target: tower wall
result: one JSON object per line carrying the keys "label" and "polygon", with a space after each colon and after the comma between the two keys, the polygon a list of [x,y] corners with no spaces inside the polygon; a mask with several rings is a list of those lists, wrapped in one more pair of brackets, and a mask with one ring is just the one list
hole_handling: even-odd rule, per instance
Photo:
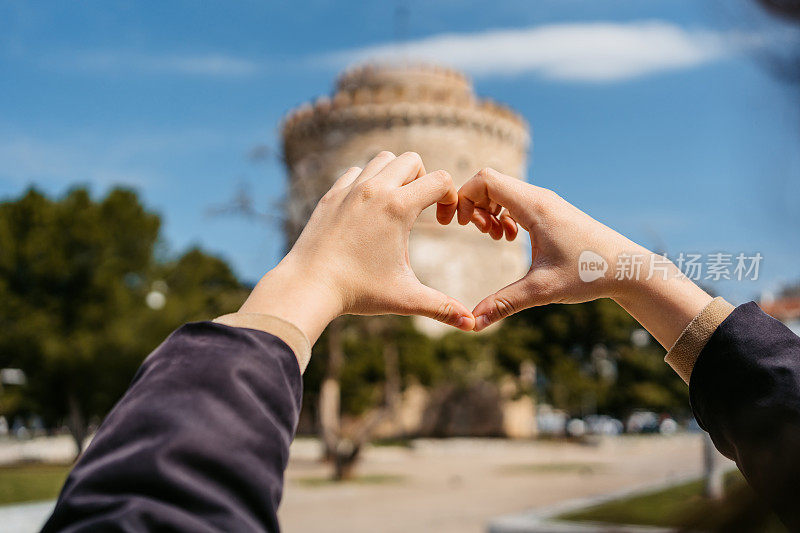
{"label": "tower wall", "polygon": [[[482,168],[489,166],[512,176],[524,176],[529,139],[527,125],[515,113],[494,103],[476,99],[467,80],[457,72],[429,67],[368,67],[347,72],[340,78],[337,91],[331,99],[320,99],[312,106],[305,106],[290,114],[284,125],[284,153],[290,181],[286,233],[289,244],[294,241],[320,198],[338,176],[351,166],[363,166],[380,151],[388,150],[398,154],[407,151],[419,152],[427,170],[445,169],[452,175],[457,187]],[[455,222],[446,228],[437,224],[433,207],[424,211],[412,230],[409,251],[412,267],[421,281],[458,299],[470,308],[491,293],[518,278],[527,270],[528,264],[523,242],[493,241],[472,226],[460,227]],[[418,327],[430,334],[442,333],[447,327],[427,319],[418,319]]]}

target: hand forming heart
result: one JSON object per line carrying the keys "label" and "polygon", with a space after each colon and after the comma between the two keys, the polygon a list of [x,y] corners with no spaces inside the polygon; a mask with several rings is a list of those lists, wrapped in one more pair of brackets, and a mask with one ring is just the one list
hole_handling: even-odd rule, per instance
{"label": "hand forming heart", "polygon": [[473,330],[475,322],[471,311],[458,301],[422,284],[415,275],[409,263],[408,242],[412,225],[423,209],[437,202],[437,220],[447,225],[456,213],[458,197],[450,175],[443,170],[426,174],[420,155],[410,152],[397,156],[389,152],[381,152],[362,169],[355,167],[345,172],[321,199],[296,243],[280,264],[263,278],[240,311],[274,314],[299,326],[313,343],[330,320],[342,314],[394,314],[427,316],[466,331]]}
{"label": "hand forming heart", "polygon": [[653,254],[574,207],[552,191],[532,185],[490,169],[483,169],[459,190],[458,221],[462,225],[471,222],[497,240],[505,234],[510,241],[517,236],[516,222],[530,234],[532,255],[530,269],[525,276],[481,301],[473,311],[478,331],[501,319],[526,308],[553,303],[578,303],[605,297],[615,297],[625,286],[612,275],[602,276],[590,282],[582,281],[579,275],[579,258],[583,252],[589,251],[599,257],[613,273],[617,258],[626,254],[648,258]]}
{"label": "hand forming heart", "polygon": [[[342,175],[320,201],[290,253],[261,280],[240,311],[275,314],[299,326],[313,343],[330,320],[342,314],[412,314],[430,317],[464,330],[480,330],[497,320],[524,308],[554,302],[578,302],[611,295],[614,285],[604,280],[585,284],[578,279],[576,265],[581,249],[592,248],[603,253],[637,249],[636,245],[573,207],[554,193],[487,169],[480,172],[457,192],[449,174],[442,170],[426,174],[420,155],[410,152],[397,156],[389,152],[381,152],[362,169],[354,166]],[[455,299],[420,283],[410,265],[408,251],[409,232],[420,211],[437,202],[437,220],[448,225],[457,211],[459,224],[472,223],[496,239],[515,239],[518,223],[531,234],[533,255],[531,269],[525,277],[481,301],[473,312]]]}
{"label": "hand forming heart", "polygon": [[[482,231],[499,240],[504,233],[511,240],[517,235],[516,222],[530,233],[532,254],[531,267],[525,276],[481,301],[473,311],[476,321],[475,329],[480,330],[502,318],[526,308],[553,303],[578,303],[605,297],[612,298],[646,328],[663,347],[670,349],[692,319],[711,301],[711,297],[688,278],[670,261],[638,245],[584,213],[551,191],[529,184],[486,168],[468,181],[459,191],[458,220],[461,224],[473,223]],[[581,277],[582,264],[587,258],[604,266],[599,274]]]}
{"label": "hand forming heart", "polygon": [[[353,167],[342,175],[320,201],[290,253],[260,281],[239,311],[272,315],[296,325],[313,344],[330,321],[342,314],[415,314],[430,317],[464,330],[479,330],[524,308],[551,303],[577,303],[610,296],[642,323],[664,347],[671,347],[688,323],[711,300],[710,296],[680,273],[676,266],[596,221],[552,192],[489,169],[480,171],[457,192],[449,174],[443,170],[426,174],[420,156],[413,152],[397,156],[383,151],[362,169]],[[448,225],[457,211],[460,225],[471,223],[495,239],[516,239],[519,225],[530,233],[532,254],[531,267],[524,277],[482,300],[472,312],[455,299],[420,283],[410,266],[408,248],[410,229],[421,211],[436,202],[438,222]],[[616,277],[617,260],[638,257],[642,271],[659,261],[665,278]],[[611,274],[581,280],[579,263],[587,252],[603,263]]]}

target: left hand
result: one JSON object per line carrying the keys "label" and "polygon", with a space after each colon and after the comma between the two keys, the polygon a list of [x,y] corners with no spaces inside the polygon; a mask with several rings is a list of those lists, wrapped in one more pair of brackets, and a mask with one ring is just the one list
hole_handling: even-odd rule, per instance
{"label": "left hand", "polygon": [[420,315],[432,318],[466,331],[472,330],[475,323],[471,311],[458,301],[422,284],[417,278],[409,263],[408,244],[411,227],[423,209],[437,203],[437,221],[448,225],[457,210],[458,195],[450,175],[441,170],[426,174],[420,155],[410,152],[397,156],[390,152],[381,152],[363,168],[353,167],[343,174],[321,199],[296,243],[280,264],[262,278],[240,311],[272,314],[299,326],[313,344],[328,322],[342,314],[374,315],[379,314]]}

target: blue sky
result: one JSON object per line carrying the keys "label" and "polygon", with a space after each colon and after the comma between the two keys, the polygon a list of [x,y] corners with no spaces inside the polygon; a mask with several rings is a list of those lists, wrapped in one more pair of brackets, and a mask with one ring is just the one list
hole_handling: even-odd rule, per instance
{"label": "blue sky", "polygon": [[[232,197],[240,183],[247,183],[263,210],[277,204],[284,193],[284,172],[277,160],[254,163],[246,155],[258,143],[278,147],[277,128],[285,112],[303,101],[330,92],[335,74],[349,62],[392,52],[398,34],[406,54],[430,57],[466,70],[474,79],[478,93],[509,104],[525,116],[533,128],[533,146],[527,180],[552,189],[591,214],[646,246],[677,252],[761,252],[764,258],[758,282],[720,282],[712,287],[738,303],[800,277],[800,152],[800,111],[796,89],[779,81],[763,66],[764,41],[789,31],[744,0],[579,0],[503,1],[407,0],[403,2],[69,2],[0,1],[0,197],[13,197],[32,184],[55,195],[76,184],[88,184],[98,195],[117,183],[137,188],[148,206],[163,215],[166,240],[174,252],[196,243],[228,259],[243,279],[254,280],[278,261],[282,247],[279,227],[243,218],[209,216],[208,210]],[[396,18],[397,5],[404,6],[406,17]]]}

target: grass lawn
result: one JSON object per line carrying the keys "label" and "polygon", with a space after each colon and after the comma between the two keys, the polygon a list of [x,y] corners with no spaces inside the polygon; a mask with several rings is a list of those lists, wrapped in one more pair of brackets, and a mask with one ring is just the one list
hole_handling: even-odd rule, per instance
{"label": "grass lawn", "polygon": [[380,485],[400,483],[405,479],[404,476],[388,474],[373,474],[357,476],[353,478],[337,482],[328,477],[309,477],[299,478],[293,481],[298,485],[306,487],[319,487],[330,486],[343,483],[361,485]]}
{"label": "grass lawn", "polygon": [[35,463],[9,466],[0,466],[0,505],[25,502],[53,499],[57,497],[62,485],[70,470],[73,465],[59,465]]}
{"label": "grass lawn", "polygon": [[726,498],[719,502],[710,501],[703,497],[703,484],[701,480],[693,481],[662,490],[621,499],[565,514],[557,517],[562,520],[603,522],[621,524],[644,525],[700,530],[782,532],[787,531],[774,515],[757,502],[752,491],[747,485],[740,473],[736,471],[728,474],[725,481]]}
{"label": "grass lawn", "polygon": [[498,467],[497,471],[502,474],[509,475],[543,474],[552,473],[567,473],[592,474],[597,473],[603,470],[603,465],[598,463],[568,462],[552,462],[550,463],[531,463],[523,464],[505,465]]}

